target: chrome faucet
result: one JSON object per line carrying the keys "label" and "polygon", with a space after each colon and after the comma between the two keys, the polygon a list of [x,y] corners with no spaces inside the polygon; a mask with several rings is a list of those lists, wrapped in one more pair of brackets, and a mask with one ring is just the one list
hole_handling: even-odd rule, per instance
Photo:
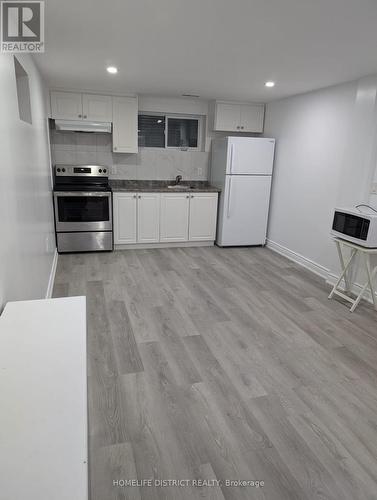
{"label": "chrome faucet", "polygon": [[175,180],[175,184],[177,185],[181,182],[182,178],[182,177],[181,175],[177,175]]}

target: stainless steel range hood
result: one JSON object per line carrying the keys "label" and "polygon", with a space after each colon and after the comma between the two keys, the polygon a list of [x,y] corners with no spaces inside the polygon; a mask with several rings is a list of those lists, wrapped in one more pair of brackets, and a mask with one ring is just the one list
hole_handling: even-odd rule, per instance
{"label": "stainless steel range hood", "polygon": [[85,120],[55,120],[55,126],[56,130],[65,131],[88,132],[92,132],[111,133],[111,122],[96,122]]}

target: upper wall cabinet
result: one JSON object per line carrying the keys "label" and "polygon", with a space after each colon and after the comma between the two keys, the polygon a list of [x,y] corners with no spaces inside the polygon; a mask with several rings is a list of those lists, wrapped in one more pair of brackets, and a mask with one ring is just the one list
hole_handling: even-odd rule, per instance
{"label": "upper wall cabinet", "polygon": [[264,104],[259,104],[241,103],[225,101],[216,101],[214,107],[214,130],[217,131],[240,132],[263,133],[264,113]]}
{"label": "upper wall cabinet", "polygon": [[112,96],[90,94],[86,94],[67,92],[51,91],[51,114],[53,119],[83,120],[105,122],[112,122]]}
{"label": "upper wall cabinet", "polygon": [[113,151],[117,153],[138,153],[138,101],[137,97],[113,97]]}
{"label": "upper wall cabinet", "polygon": [[83,109],[83,118],[92,121],[98,121],[111,122],[113,118],[112,115],[112,97],[106,95],[84,94],[82,95]]}
{"label": "upper wall cabinet", "polygon": [[71,119],[75,120],[82,119],[82,94],[78,93],[64,92],[57,92],[53,91],[51,94],[51,112],[52,118],[57,119]]}

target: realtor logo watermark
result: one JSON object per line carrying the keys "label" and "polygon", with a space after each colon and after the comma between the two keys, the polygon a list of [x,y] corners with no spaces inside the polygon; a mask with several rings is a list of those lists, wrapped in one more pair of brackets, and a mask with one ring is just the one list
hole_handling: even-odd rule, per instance
{"label": "realtor logo watermark", "polygon": [[44,1],[1,1],[1,52],[14,53],[44,53]]}

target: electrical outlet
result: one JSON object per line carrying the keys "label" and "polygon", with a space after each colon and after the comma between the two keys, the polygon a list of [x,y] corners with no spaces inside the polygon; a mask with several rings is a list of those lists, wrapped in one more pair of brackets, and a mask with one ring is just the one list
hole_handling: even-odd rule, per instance
{"label": "electrical outlet", "polygon": [[371,194],[377,194],[377,182],[376,182],[372,184]]}
{"label": "electrical outlet", "polygon": [[117,167],[113,165],[111,168],[111,174],[113,175],[117,175]]}

